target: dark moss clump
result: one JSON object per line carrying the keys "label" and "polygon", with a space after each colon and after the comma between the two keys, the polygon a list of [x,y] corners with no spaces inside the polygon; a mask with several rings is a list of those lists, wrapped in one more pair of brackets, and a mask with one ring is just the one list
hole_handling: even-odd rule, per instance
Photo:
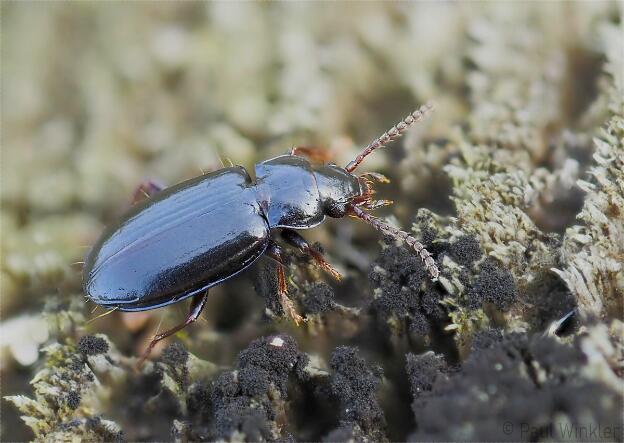
{"label": "dark moss clump", "polygon": [[500,329],[492,328],[486,328],[476,332],[472,338],[472,345],[471,347],[472,351],[490,348],[503,340],[503,334]]}
{"label": "dark moss clump", "polygon": [[234,432],[242,432],[248,441],[271,440],[289,437],[286,431],[280,429],[275,422],[279,414],[285,407],[288,379],[291,374],[296,375],[298,365],[305,365],[306,358],[300,354],[294,341],[291,337],[279,335],[259,339],[252,342],[248,348],[239,354],[237,372],[227,372],[218,377],[213,384],[212,399],[216,438],[221,439],[229,439]]}
{"label": "dark moss clump", "polygon": [[470,266],[483,255],[478,239],[473,236],[463,236],[449,246],[449,255],[459,264],[465,266]]}
{"label": "dark moss clump", "polygon": [[385,426],[385,417],[376,397],[376,390],[381,380],[382,374],[381,368],[369,364],[360,356],[357,348],[344,346],[336,348],[330,359],[330,366],[333,372],[331,383],[331,392],[340,401],[341,411],[342,427],[348,425],[352,427],[356,425],[374,439],[385,438],[382,431]]}
{"label": "dark moss clump", "polygon": [[109,348],[108,342],[103,338],[91,335],[87,335],[80,338],[78,345],[78,351],[86,356],[93,355],[102,354],[108,352]]}
{"label": "dark moss clump", "polygon": [[199,381],[190,386],[187,399],[187,404],[188,412],[190,417],[196,417],[203,422],[209,421],[212,411],[211,388],[209,383],[203,381]]}
{"label": "dark moss clump", "polygon": [[[474,342],[473,351],[460,370],[449,377],[444,376],[443,368],[427,370],[424,379],[420,376],[410,376],[412,391],[416,393],[413,408],[418,430],[409,438],[416,441],[449,440],[489,441],[500,440],[542,440],[585,439],[592,438],[578,433],[591,427],[611,430],[612,434],[607,439],[621,440],[621,411],[623,406],[621,397],[606,387],[583,377],[584,354],[576,347],[562,344],[553,339],[540,337],[531,338],[523,334],[512,334],[503,337],[489,332]],[[428,382],[433,382],[426,395],[419,395],[419,388],[428,388]],[[566,435],[566,429],[577,434]]]}
{"label": "dark moss clump", "polygon": [[253,397],[249,397],[242,392],[237,379],[233,373],[225,373],[218,377],[213,384],[212,401],[214,406],[215,432],[218,439],[229,439],[235,431],[242,432],[248,441],[274,440],[269,422],[272,418],[270,402],[263,398],[256,407],[252,406]]}
{"label": "dark moss clump", "polygon": [[371,310],[382,330],[389,331],[397,335],[404,333],[403,326],[405,320],[407,329],[412,334],[423,336],[428,334],[433,323],[446,320],[446,313],[440,302],[444,295],[435,287],[430,284],[425,270],[419,257],[403,247],[391,245],[382,251],[380,256],[373,264],[369,273],[369,279],[373,287],[380,291],[380,295],[371,302]]}
{"label": "dark moss clump", "polygon": [[305,313],[312,314],[320,314],[331,310],[334,306],[334,292],[331,286],[324,282],[314,282],[306,291],[302,302]]}
{"label": "dark moss clump", "polygon": [[[120,416],[124,418],[123,427],[128,430],[128,439],[135,441],[140,440],[144,441],[163,440],[163,436],[168,435],[172,422],[182,416],[178,399],[168,390],[162,389],[163,370],[156,370],[141,374],[132,378],[126,389],[117,391],[118,397],[114,398],[116,404],[120,405]],[[154,419],[154,415],[157,410],[158,419]]]}
{"label": "dark moss clump", "polygon": [[403,286],[414,292],[419,291],[422,283],[427,274],[420,258],[416,255],[403,247],[399,247],[395,245],[390,245],[382,251],[379,258],[373,263],[369,275],[369,279],[374,286],[379,288],[385,293],[397,294]]}
{"label": "dark moss clump", "polygon": [[238,359],[238,366],[241,370],[246,368],[265,371],[270,382],[279,390],[281,394],[285,395],[287,386],[288,377],[302,357],[298,350],[297,345],[293,338],[283,335],[278,335],[258,339],[252,342],[249,347],[240,353]]}
{"label": "dark moss clump", "polygon": [[444,358],[430,351],[421,355],[407,354],[406,359],[406,368],[413,398],[418,399],[424,392],[430,392],[437,379],[441,377],[446,377],[447,366]]}
{"label": "dark moss clump", "polygon": [[81,400],[81,394],[75,391],[71,391],[67,393],[67,394],[65,402],[69,408],[74,410],[78,408],[80,404]]}
{"label": "dark moss clump", "polygon": [[323,442],[331,443],[338,442],[362,442],[369,441],[366,435],[359,426],[353,423],[347,422],[341,422],[340,426],[331,432],[323,438]]}
{"label": "dark moss clump", "polygon": [[238,375],[241,392],[245,395],[251,397],[258,396],[266,392],[269,386],[269,372],[263,369],[252,367],[247,367],[240,370]]}
{"label": "dark moss clump", "polygon": [[171,366],[182,365],[183,367],[187,363],[189,356],[187,351],[182,344],[175,342],[166,347],[163,351],[161,358],[164,363]]}
{"label": "dark moss clump", "polygon": [[444,323],[447,319],[447,312],[439,302],[444,298],[445,294],[441,288],[436,286],[429,286],[420,295],[419,303],[420,311],[429,319],[437,323]]}
{"label": "dark moss clump", "polygon": [[518,292],[514,278],[510,271],[500,266],[495,260],[488,258],[479,267],[479,273],[476,280],[467,294],[468,307],[475,309],[481,307],[483,303],[491,303],[499,309],[503,311],[508,310],[518,297]]}

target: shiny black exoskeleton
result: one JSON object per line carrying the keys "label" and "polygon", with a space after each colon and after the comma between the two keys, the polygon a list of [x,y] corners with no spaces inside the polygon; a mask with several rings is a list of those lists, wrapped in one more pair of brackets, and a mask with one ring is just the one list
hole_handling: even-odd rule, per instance
{"label": "shiny black exoskeleton", "polygon": [[314,165],[297,153],[315,154],[308,148],[293,148],[292,152],[255,165],[255,180],[242,166],[226,168],[184,182],[158,192],[134,206],[120,221],[106,230],[89,254],[84,266],[83,283],[85,294],[97,304],[123,311],[139,311],[152,309],[193,297],[189,314],[185,322],[153,338],[144,358],[155,343],[183,328],[198,317],[205,303],[209,288],[241,272],[266,253],[280,263],[278,270],[280,302],[297,323],[302,320],[287,297],[280,248],[274,238],[279,231],[282,239],[312,257],[318,265],[336,277],[341,275],[294,230],[308,229],[320,224],[326,216],[340,218],[348,214],[362,219],[378,230],[405,242],[418,252],[433,278],[437,278],[438,270],[429,254],[416,239],[370,215],[363,209],[374,209],[388,202],[373,200],[372,180],[386,180],[379,174],[370,173],[357,176],[352,174],[367,155],[402,134],[409,125],[421,119],[430,106],[425,106],[415,112],[373,142],[345,168],[330,164]]}

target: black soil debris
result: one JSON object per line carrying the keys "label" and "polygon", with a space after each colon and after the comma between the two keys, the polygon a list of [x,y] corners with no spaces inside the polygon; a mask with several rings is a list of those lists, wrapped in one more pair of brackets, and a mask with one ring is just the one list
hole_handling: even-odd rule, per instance
{"label": "black soil debris", "polygon": [[340,346],[334,351],[329,362],[332,371],[331,388],[332,394],[337,397],[340,403],[340,415],[342,422],[341,429],[346,425],[357,426],[372,438],[385,439],[383,432],[385,425],[385,419],[384,414],[377,401],[376,392],[382,377],[382,369],[376,366],[368,364],[360,355],[357,348],[345,346]]}
{"label": "black soil debris", "polygon": [[[504,336],[490,331],[473,342],[473,351],[459,370],[447,376],[444,367],[435,356],[408,357],[408,370],[414,396],[413,410],[417,425],[416,432],[410,436],[409,441],[486,441],[593,440],[621,441],[623,428],[615,424],[621,423],[622,397],[603,385],[581,377],[585,360],[577,345],[565,345],[553,339],[540,336],[530,337],[524,334],[511,334]],[[597,438],[595,433],[598,428],[611,432],[610,436]],[[595,435],[588,434],[591,428]]]}

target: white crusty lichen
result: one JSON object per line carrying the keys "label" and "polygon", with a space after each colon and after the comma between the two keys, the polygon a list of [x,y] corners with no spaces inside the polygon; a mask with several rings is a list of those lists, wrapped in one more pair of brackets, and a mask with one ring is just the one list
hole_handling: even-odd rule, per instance
{"label": "white crusty lichen", "polygon": [[616,25],[606,24],[600,29],[602,48],[607,60],[604,66],[603,93],[598,101],[609,110],[611,117],[605,125],[599,129],[594,139],[593,162],[589,171],[590,179],[578,181],[578,185],[586,194],[582,210],[576,218],[582,223],[566,229],[561,253],[563,267],[554,270],[565,282],[577,301],[580,314],[584,317],[622,317],[624,306],[624,68],[624,50],[621,37],[624,31],[624,24]]}
{"label": "white crusty lichen", "polygon": [[87,441],[110,441],[122,439],[123,435],[120,427],[115,422],[103,419],[98,413],[104,408],[102,402],[110,397],[112,391],[100,382],[101,377],[111,381],[119,381],[125,377],[124,372],[113,364],[115,356],[108,351],[110,343],[102,336],[92,338],[104,353],[93,353],[87,349],[86,354],[79,351],[75,345],[55,343],[42,349],[46,357],[44,367],[30,380],[34,390],[34,399],[23,395],[8,396],[4,398],[13,403],[22,414],[21,418],[32,430],[37,441],[71,441],[77,438]]}
{"label": "white crusty lichen", "polygon": [[465,142],[460,144],[461,157],[452,161],[445,169],[453,183],[453,194],[451,198],[458,214],[447,228],[451,235],[473,235],[478,238],[485,253],[495,258],[508,268],[521,283],[529,283],[534,279],[536,274],[542,272],[545,264],[554,264],[555,259],[552,247],[548,244],[551,238],[538,228],[527,212],[533,201],[537,198],[538,190],[544,183],[537,178],[538,174],[531,174],[512,161],[507,152],[494,150],[482,145],[474,145]]}
{"label": "white crusty lichen", "polygon": [[567,265],[562,269],[554,269],[566,283],[576,298],[580,314],[584,316],[618,316],[622,313],[624,294],[624,119],[620,116],[614,116],[595,140],[594,166],[590,169],[591,179],[587,181],[579,181],[579,186],[587,193],[583,208],[577,218],[584,224],[567,228],[561,253],[563,262]]}
{"label": "white crusty lichen", "polygon": [[600,322],[587,326],[583,326],[579,332],[581,338],[579,343],[582,351],[585,355],[587,360],[587,364],[583,369],[584,375],[589,379],[593,379],[601,382],[613,388],[613,390],[623,396],[621,375],[624,370],[624,323],[617,319],[613,319],[610,324]]}

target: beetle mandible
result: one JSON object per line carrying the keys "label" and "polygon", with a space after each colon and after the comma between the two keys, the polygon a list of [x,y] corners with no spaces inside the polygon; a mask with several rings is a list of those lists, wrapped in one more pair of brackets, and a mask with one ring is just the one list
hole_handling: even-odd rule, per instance
{"label": "beetle mandible", "polygon": [[275,241],[278,231],[283,240],[311,257],[316,264],[336,278],[341,276],[296,230],[312,228],[322,223],[326,216],[340,218],[347,215],[361,219],[380,232],[406,243],[418,253],[431,277],[437,279],[439,272],[434,260],[424,246],[408,233],[387,224],[366,212],[392,202],[373,199],[375,181],[387,181],[381,174],[367,173],[357,176],[352,174],[367,156],[402,135],[409,126],[423,118],[433,108],[430,103],[415,111],[371,143],[344,168],[333,164],[315,165],[300,155],[315,156],[311,148],[294,147],[289,154],[276,157],[255,165],[255,181],[242,166],[229,167],[191,179],[165,189],[152,185],[149,198],[135,204],[120,221],[106,229],[87,256],[83,273],[83,285],[86,295],[96,304],[122,311],[143,311],[165,306],[192,297],[189,314],[183,323],[153,337],[141,361],[146,357],[157,342],[177,332],[198,318],[208,297],[208,289],[241,272],[265,254],[277,261],[279,296],[285,311],[298,323],[302,320],[288,297],[281,248]]}

